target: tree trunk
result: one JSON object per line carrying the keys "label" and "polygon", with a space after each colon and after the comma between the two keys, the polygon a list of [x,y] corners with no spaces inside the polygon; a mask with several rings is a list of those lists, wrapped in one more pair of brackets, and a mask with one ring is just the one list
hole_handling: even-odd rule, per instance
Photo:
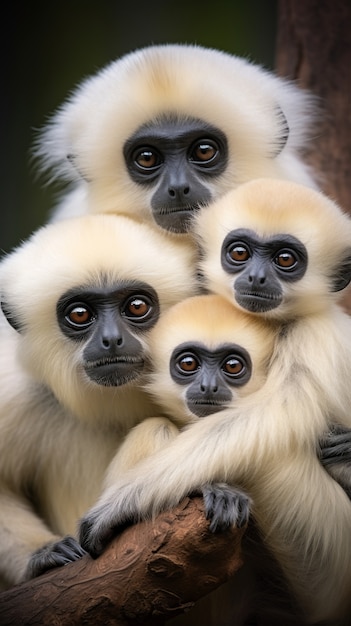
{"label": "tree trunk", "polygon": [[155,522],[142,522],[128,528],[112,542],[96,561],[87,556],[74,563],[52,571],[29,582],[15,587],[0,595],[0,626],[72,626],[76,625],[133,626],[138,624],[162,626],[166,620],[192,607],[196,600],[212,591],[234,574],[242,564],[240,546],[244,529],[230,529],[225,532],[213,534],[208,530],[209,522],[205,519],[202,498],[186,498],[175,510],[160,514]]}
{"label": "tree trunk", "polygon": [[[276,69],[278,74],[298,81],[299,86],[310,90],[320,98],[321,114],[306,159],[321,176],[320,185],[324,192],[339,203],[342,208],[351,214],[351,31],[351,0],[279,0],[278,8],[278,29],[276,53]],[[345,291],[344,304],[347,311],[351,313],[351,288]]]}

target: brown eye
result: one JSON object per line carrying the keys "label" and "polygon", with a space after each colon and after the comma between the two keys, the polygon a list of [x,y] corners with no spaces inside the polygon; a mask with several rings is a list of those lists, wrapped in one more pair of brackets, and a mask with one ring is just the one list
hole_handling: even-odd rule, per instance
{"label": "brown eye", "polygon": [[199,363],[197,359],[192,355],[188,354],[190,355],[185,355],[177,360],[177,367],[184,373],[191,373],[195,371],[199,368]]}
{"label": "brown eye", "polygon": [[86,326],[90,324],[94,319],[92,312],[84,306],[80,305],[76,306],[69,311],[66,316],[66,320],[75,326]]}
{"label": "brown eye", "polygon": [[290,251],[288,250],[281,250],[277,255],[274,260],[275,264],[281,268],[284,269],[290,269],[296,266],[297,260],[296,256]]}
{"label": "brown eye", "polygon": [[126,309],[127,312],[130,316],[139,318],[144,317],[148,314],[151,309],[151,305],[144,300],[140,298],[132,298],[128,303]]}
{"label": "brown eye", "polygon": [[228,251],[229,258],[236,263],[243,263],[247,261],[250,257],[250,253],[247,247],[242,244],[233,244]]}
{"label": "brown eye", "polygon": [[236,376],[242,373],[245,367],[242,361],[235,357],[231,357],[223,364],[222,368],[225,372],[226,373],[232,376]]}
{"label": "brown eye", "polygon": [[160,165],[162,161],[161,160],[160,156],[157,152],[150,148],[140,149],[135,155],[134,158],[135,163],[141,168],[146,169],[151,169],[156,167]]}
{"label": "brown eye", "polygon": [[217,146],[207,141],[201,141],[195,145],[193,151],[192,149],[191,158],[192,160],[200,162],[207,162],[213,159],[217,155],[218,151]]}

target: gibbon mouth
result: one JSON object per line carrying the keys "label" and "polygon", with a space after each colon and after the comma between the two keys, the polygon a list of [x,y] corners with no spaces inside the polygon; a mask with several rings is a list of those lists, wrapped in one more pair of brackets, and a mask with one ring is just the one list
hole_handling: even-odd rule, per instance
{"label": "gibbon mouth", "polygon": [[154,219],[157,224],[164,229],[176,233],[181,234],[188,233],[191,227],[192,218],[195,212],[199,210],[199,205],[189,205],[173,207],[164,207],[153,214]]}
{"label": "gibbon mouth", "polygon": [[110,358],[102,359],[92,362],[88,362],[85,366],[85,372],[92,381],[104,386],[120,386],[126,384],[139,376],[144,367],[144,360],[131,357],[112,357]]}
{"label": "gibbon mouth", "polygon": [[195,203],[197,204],[189,204],[174,206],[169,206],[161,207],[156,213],[161,216],[165,215],[185,213],[187,214],[196,211],[198,211],[200,208],[199,204]]}
{"label": "gibbon mouth", "polygon": [[235,299],[241,307],[251,312],[265,312],[277,308],[282,302],[283,298],[281,294],[277,294],[254,292],[235,292]]}
{"label": "gibbon mouth", "polygon": [[207,416],[220,411],[224,409],[227,405],[227,403],[211,401],[203,401],[199,402],[195,401],[188,404],[190,411],[198,417],[207,417]]}
{"label": "gibbon mouth", "polygon": [[116,365],[139,365],[144,363],[143,359],[135,357],[129,356],[115,356],[113,357],[107,357],[93,361],[88,361],[85,365],[85,369],[90,369],[98,367],[102,367],[112,365],[112,366]]}

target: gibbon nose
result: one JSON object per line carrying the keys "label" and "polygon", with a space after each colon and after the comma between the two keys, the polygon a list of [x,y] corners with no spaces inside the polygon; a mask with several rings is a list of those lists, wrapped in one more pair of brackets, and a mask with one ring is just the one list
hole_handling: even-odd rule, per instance
{"label": "gibbon nose", "polygon": [[216,375],[210,376],[212,375],[207,375],[202,378],[200,385],[200,391],[205,395],[209,395],[217,393],[218,389],[218,384]]}
{"label": "gibbon nose", "polygon": [[101,340],[102,346],[106,351],[114,352],[117,348],[120,348],[123,344],[123,335],[116,330],[115,332],[111,333],[106,333],[103,335]]}
{"label": "gibbon nose", "polygon": [[255,272],[250,274],[248,278],[249,282],[250,283],[251,283],[253,287],[256,286],[262,285],[265,283],[266,279],[266,275],[264,271],[258,271],[260,272]]}
{"label": "gibbon nose", "polygon": [[190,191],[190,186],[186,184],[182,185],[173,185],[168,188],[168,193],[170,197],[174,200],[176,200],[181,201],[189,195]]}

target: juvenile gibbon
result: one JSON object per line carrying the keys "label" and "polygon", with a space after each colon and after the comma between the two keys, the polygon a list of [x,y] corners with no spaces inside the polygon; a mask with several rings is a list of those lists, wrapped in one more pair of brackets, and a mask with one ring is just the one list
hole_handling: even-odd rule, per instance
{"label": "juvenile gibbon", "polygon": [[[323,275],[324,267],[328,267],[330,248],[334,243],[333,225],[331,221],[335,212],[341,228],[344,220],[346,241],[349,233],[348,218],[340,213],[340,209],[322,194],[282,181],[256,180],[226,194],[226,198],[212,204],[211,211],[203,210],[197,217],[194,226],[202,251],[201,271],[206,288],[227,298],[242,310],[284,323],[323,308],[326,295],[325,289],[319,289],[319,281],[329,277],[330,287],[327,299],[336,317],[335,323],[344,329],[346,345],[340,356],[340,364],[346,367],[340,371],[338,379],[339,387],[333,389],[339,397],[333,410],[342,415],[348,410],[350,399],[347,382],[349,373],[347,369],[349,345],[346,338],[350,333],[349,317],[335,309],[334,303],[339,291],[345,288],[350,280],[351,252],[345,244],[344,263],[340,263],[339,274]],[[321,441],[321,460],[326,470],[340,483],[351,498],[351,470],[350,455],[351,433],[339,424],[334,423]],[[292,253],[305,256],[305,263],[299,257],[299,263],[290,265],[292,257],[288,256],[274,263],[274,252],[280,244],[279,237],[283,232],[296,234],[298,248]],[[306,251],[303,244],[304,240],[310,252],[314,249],[317,256],[312,261],[312,267],[319,270],[312,286],[310,270],[304,283],[300,282],[308,262]],[[318,322],[314,335],[319,332],[323,338],[326,330],[319,327]],[[290,243],[287,237],[286,244],[288,253]],[[318,244],[324,240],[326,248]],[[269,241],[271,235],[278,239]],[[297,279],[297,288],[295,292],[294,284]],[[325,380],[324,389],[329,388]],[[333,423],[333,413],[329,416]],[[331,298],[333,291],[336,298]],[[315,237],[318,245],[313,243]]]}
{"label": "juvenile gibbon", "polygon": [[1,264],[2,309],[11,326],[2,330],[0,420],[0,576],[6,585],[14,584],[81,556],[83,552],[75,538],[78,518],[96,501],[108,465],[128,431],[145,417],[159,414],[160,410],[141,387],[148,368],[147,336],[163,310],[197,291],[194,272],[195,257],[183,240],[170,238],[150,227],[123,216],[93,215],[46,225],[6,257]]}
{"label": "juvenile gibbon", "polygon": [[[123,471],[133,466],[141,459],[162,448],[177,436],[182,429],[214,413],[233,405],[239,400],[261,387],[265,380],[270,356],[273,349],[275,333],[267,331],[266,325],[259,320],[253,321],[250,316],[237,310],[221,296],[211,294],[192,296],[173,306],[162,315],[148,336],[148,348],[151,360],[151,368],[145,388],[163,409],[163,416],[146,419],[131,430],[109,467],[106,485],[113,485]],[[210,528],[214,530],[233,524],[241,526],[248,521],[250,500],[246,494],[237,489],[233,491],[226,484],[214,489],[212,485],[202,487],[207,515],[211,519]]]}
{"label": "juvenile gibbon", "polygon": [[[253,514],[266,544],[279,563],[308,624],[328,619],[332,623],[349,618],[351,583],[351,502],[341,487],[323,468],[317,458],[318,441],[329,429],[332,421],[350,428],[351,320],[337,304],[338,292],[349,283],[351,275],[351,220],[331,201],[318,192],[293,183],[263,179],[247,183],[202,212],[197,221],[197,231],[205,254],[201,266],[209,289],[219,291],[233,306],[246,310],[254,322],[258,316],[275,338],[266,381],[261,388],[231,406],[191,425],[163,450],[143,461],[108,488],[81,521],[80,538],[83,548],[94,556],[99,554],[115,529],[122,524],[152,515],[179,502],[181,498],[207,483],[224,481],[247,490],[253,501]],[[169,329],[169,342],[173,347],[172,334]]]}
{"label": "juvenile gibbon", "polygon": [[65,181],[71,187],[54,213],[54,220],[88,212],[125,213],[169,231],[182,234],[188,230],[190,218],[198,209],[237,185],[253,178],[264,176],[283,178],[314,186],[314,178],[303,160],[303,153],[317,117],[315,99],[297,86],[246,60],[221,51],[194,45],[167,44],[147,47],[127,54],[83,81],[66,100],[39,135],[35,151],[50,179]]}

